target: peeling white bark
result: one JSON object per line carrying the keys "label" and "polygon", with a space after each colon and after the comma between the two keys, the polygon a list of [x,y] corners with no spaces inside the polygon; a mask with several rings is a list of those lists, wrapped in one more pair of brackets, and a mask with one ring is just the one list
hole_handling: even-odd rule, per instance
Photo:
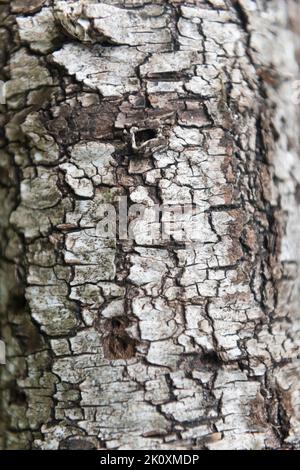
{"label": "peeling white bark", "polygon": [[[300,423],[299,400],[300,177],[299,106],[290,96],[290,90],[299,73],[299,29],[294,19],[300,13],[297,2],[236,0],[146,1],[138,0],[29,2],[14,1],[3,5],[8,14],[0,33],[5,45],[6,105],[2,106],[5,134],[1,139],[1,210],[3,239],[0,278],[4,294],[0,304],[2,333],[7,345],[8,367],[2,367],[1,444],[2,448],[227,449],[299,448]],[[132,223],[132,240],[106,239],[98,236],[101,203],[116,203],[120,196],[127,197],[130,204],[141,203],[146,206],[146,221]],[[183,245],[178,231],[171,240],[150,241],[147,229],[160,227],[153,217],[156,204],[196,204],[197,214],[188,215],[190,237],[197,235],[195,243]]]}

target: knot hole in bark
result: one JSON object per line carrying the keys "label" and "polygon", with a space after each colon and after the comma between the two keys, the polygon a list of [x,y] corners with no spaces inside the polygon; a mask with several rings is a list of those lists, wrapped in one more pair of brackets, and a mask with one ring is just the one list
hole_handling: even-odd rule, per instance
{"label": "knot hole in bark", "polygon": [[124,316],[116,316],[106,321],[105,328],[107,333],[104,339],[104,353],[107,358],[112,359],[128,359],[134,357],[136,352],[136,340],[130,337],[126,330],[130,323],[129,319]]}
{"label": "knot hole in bark", "polygon": [[151,140],[155,139],[158,135],[158,131],[155,129],[151,128],[139,129],[135,127],[132,127],[130,131],[131,137],[131,144],[133,149],[137,149],[139,148]]}

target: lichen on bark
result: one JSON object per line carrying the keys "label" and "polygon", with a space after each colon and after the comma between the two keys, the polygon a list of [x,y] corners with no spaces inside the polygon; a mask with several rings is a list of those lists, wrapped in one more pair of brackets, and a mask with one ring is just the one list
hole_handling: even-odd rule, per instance
{"label": "lichen on bark", "polygon": [[[1,108],[0,164],[1,230],[1,334],[7,344],[7,365],[1,366],[1,405],[0,444],[3,449],[269,449],[300,448],[299,372],[300,228],[300,183],[299,106],[290,91],[299,76],[299,5],[298,1],[196,0],[31,1],[1,1],[1,80],[5,80],[6,102]],[[186,246],[176,231],[171,240],[150,241],[142,222],[132,224],[133,239],[105,239],[97,236],[100,204],[116,204],[122,195],[130,204],[143,203],[150,222],[155,205],[184,204],[198,206],[189,226],[198,241]]]}

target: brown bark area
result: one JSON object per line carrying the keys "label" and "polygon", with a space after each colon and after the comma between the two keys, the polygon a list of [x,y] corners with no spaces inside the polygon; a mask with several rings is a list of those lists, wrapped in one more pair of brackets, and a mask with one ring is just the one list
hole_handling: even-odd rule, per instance
{"label": "brown bark area", "polygon": [[[0,105],[2,113],[0,192],[1,202],[1,334],[7,344],[7,365],[1,366],[0,448],[214,449],[299,448],[299,276],[300,212],[299,105],[292,91],[298,78],[299,48],[299,1],[148,1],[137,0],[101,2],[17,1],[1,2],[2,77],[5,82],[6,105]],[[151,219],[153,205],[190,204],[198,206],[188,228],[199,235],[196,242],[183,244],[177,232],[168,240],[148,241],[146,225],[135,223],[132,240],[105,239],[96,235],[101,203],[117,204],[118,196],[127,197],[129,205],[142,202],[147,208],[148,225],[156,225]]]}

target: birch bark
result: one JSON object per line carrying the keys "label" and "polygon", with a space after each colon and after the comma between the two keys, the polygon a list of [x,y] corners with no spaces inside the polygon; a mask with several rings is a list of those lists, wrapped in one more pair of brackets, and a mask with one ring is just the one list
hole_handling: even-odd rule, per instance
{"label": "birch bark", "polygon": [[[1,1],[1,78],[5,83],[5,104],[1,106],[3,131],[1,135],[1,327],[7,350],[7,364],[1,367],[1,447],[7,449],[268,449],[299,448],[300,432],[299,362],[300,236],[299,82],[299,1],[195,0],[128,0],[94,1],[6,0]],[[170,240],[150,241],[144,223],[134,221],[132,239],[105,239],[96,235],[102,204],[116,204],[121,195],[130,204],[143,203],[150,220],[154,205],[184,204],[198,207],[188,226],[199,236],[197,242],[185,245],[176,231]]]}

